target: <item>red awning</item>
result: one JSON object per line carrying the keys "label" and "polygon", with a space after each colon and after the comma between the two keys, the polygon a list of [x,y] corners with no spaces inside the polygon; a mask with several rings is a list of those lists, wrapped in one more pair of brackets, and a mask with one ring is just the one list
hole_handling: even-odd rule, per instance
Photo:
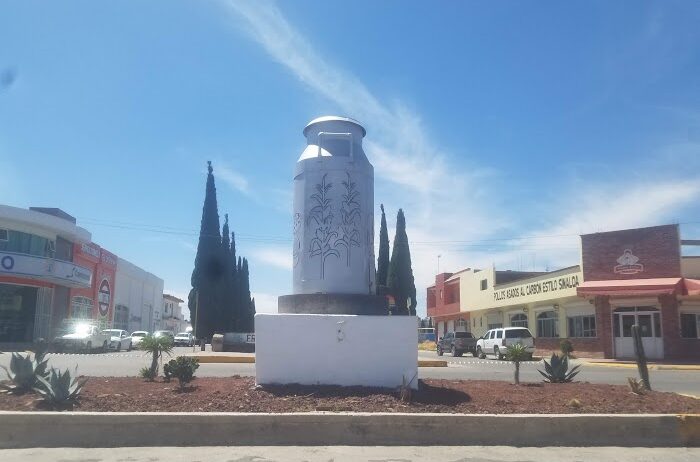
{"label": "red awning", "polygon": [[695,279],[691,279],[685,278],[684,280],[686,292],[686,295],[700,295],[700,280]]}
{"label": "red awning", "polygon": [[653,278],[649,279],[612,280],[596,281],[584,281],[577,289],[578,296],[593,296],[597,295],[614,296],[650,296],[682,294],[684,288],[681,278]]}

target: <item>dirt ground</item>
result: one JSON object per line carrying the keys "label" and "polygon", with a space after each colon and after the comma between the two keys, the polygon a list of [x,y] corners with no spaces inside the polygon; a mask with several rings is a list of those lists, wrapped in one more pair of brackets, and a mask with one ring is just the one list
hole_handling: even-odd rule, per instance
{"label": "dirt ground", "polygon": [[[298,412],[325,411],[392,412],[485,413],[503,414],[514,413],[700,413],[700,400],[671,393],[651,392],[643,396],[633,395],[626,386],[607,385],[578,382],[566,384],[527,383],[518,386],[499,381],[441,380],[425,380],[420,382],[420,389],[412,393],[411,402],[402,402],[396,391],[381,388],[293,385],[256,387],[252,377],[235,377],[223,378],[197,378],[186,391],[180,393],[176,382],[146,382],[139,378],[89,378],[79,401],[71,410],[102,412],[116,411],[135,412],[154,411],[177,412]],[[32,393],[19,396],[0,394],[0,410],[48,410],[38,399],[38,395]]]}

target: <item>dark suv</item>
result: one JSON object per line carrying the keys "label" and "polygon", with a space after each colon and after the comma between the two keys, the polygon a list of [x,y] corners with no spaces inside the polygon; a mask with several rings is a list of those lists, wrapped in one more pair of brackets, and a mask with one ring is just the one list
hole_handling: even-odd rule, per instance
{"label": "dark suv", "polygon": [[474,356],[476,356],[476,343],[477,341],[470,332],[451,332],[445,334],[437,343],[436,347],[437,355],[442,356],[444,352],[450,352],[455,357],[462,356],[464,352],[470,352]]}

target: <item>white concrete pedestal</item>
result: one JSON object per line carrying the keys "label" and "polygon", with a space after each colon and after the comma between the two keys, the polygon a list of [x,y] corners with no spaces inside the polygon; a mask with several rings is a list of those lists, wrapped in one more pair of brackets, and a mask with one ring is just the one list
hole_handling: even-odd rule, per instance
{"label": "white concrete pedestal", "polygon": [[417,318],[410,316],[378,316],[299,314],[256,314],[255,319],[256,349],[256,383],[261,384],[290,384],[395,387],[401,386],[404,379],[411,382],[411,388],[417,388]]}

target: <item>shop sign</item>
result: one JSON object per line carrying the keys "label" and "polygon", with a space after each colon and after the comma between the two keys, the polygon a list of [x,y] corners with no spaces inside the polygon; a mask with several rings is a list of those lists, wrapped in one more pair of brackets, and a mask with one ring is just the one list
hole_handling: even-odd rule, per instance
{"label": "shop sign", "polygon": [[44,281],[75,288],[90,288],[92,279],[92,273],[89,269],[67,262],[42,257],[20,254],[0,252],[0,274],[8,274],[17,277],[21,277],[44,280]]}
{"label": "shop sign", "polygon": [[98,303],[99,311],[100,315],[104,317],[108,315],[110,303],[111,295],[110,287],[109,283],[107,279],[103,279],[100,285],[98,295]]}
{"label": "shop sign", "polygon": [[98,260],[100,259],[100,251],[99,247],[97,247],[88,243],[82,243],[79,248],[81,253],[88,256],[92,257]]}
{"label": "shop sign", "polygon": [[255,333],[224,333],[224,344],[238,344],[242,343],[255,344]]}
{"label": "shop sign", "polygon": [[637,263],[639,262],[639,258],[633,254],[630,249],[625,249],[622,256],[621,256],[616,260],[619,264],[614,267],[613,271],[617,274],[626,274],[624,275],[636,274],[644,271],[644,265]]}
{"label": "shop sign", "polygon": [[518,286],[497,290],[494,293],[494,301],[501,301],[543,294],[547,294],[559,292],[568,289],[574,289],[580,285],[579,274],[576,274],[525,284]]}
{"label": "shop sign", "polygon": [[115,267],[117,266],[117,257],[112,254],[102,249],[101,254],[101,261],[105,264]]}

